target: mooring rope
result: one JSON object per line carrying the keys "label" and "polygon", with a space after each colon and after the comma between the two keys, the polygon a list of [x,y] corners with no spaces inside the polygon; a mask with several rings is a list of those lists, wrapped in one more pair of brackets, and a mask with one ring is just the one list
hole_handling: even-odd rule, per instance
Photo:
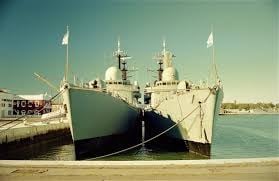
{"label": "mooring rope", "polygon": [[[16,119],[4,124],[0,125],[0,128],[4,126],[12,123],[26,117],[30,115],[31,114],[26,114],[17,118]],[[3,131],[4,132],[22,123],[23,122],[18,122],[20,123],[17,123],[5,129],[0,131],[0,135]],[[61,94],[66,90],[64,89],[62,90],[48,100],[49,102],[51,101]],[[40,109],[39,108],[38,112],[43,111],[41,110],[45,109],[46,105],[45,105]]]}
{"label": "mooring rope", "polygon": [[145,141],[135,145],[122,150],[118,151],[108,154],[92,158],[89,159],[92,160],[93,160],[107,157],[115,155],[135,148],[151,141],[164,134],[169,131],[176,126],[181,122],[188,117],[199,108],[199,105],[194,109],[181,120],[179,121],[178,122],[167,129],[158,134],[151,138]]}
{"label": "mooring rope", "polygon": [[208,96],[201,102],[199,102],[199,105],[193,109],[193,110],[180,120],[176,123],[160,133],[151,138],[140,143],[124,149],[111,153],[105,155],[99,156],[92,158],[86,160],[94,160],[103,158],[119,154],[130,150],[143,145],[157,138],[166,133],[175,127],[187,118],[192,114],[199,108],[201,108],[201,105],[202,103],[206,103],[211,94],[212,94],[212,90],[210,89]]}

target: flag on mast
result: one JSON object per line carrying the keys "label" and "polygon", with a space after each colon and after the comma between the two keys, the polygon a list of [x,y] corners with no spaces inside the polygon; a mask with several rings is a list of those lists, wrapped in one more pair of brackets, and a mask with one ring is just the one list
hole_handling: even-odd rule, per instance
{"label": "flag on mast", "polygon": [[207,48],[211,47],[213,44],[213,33],[211,32],[208,38],[207,43]]}
{"label": "flag on mast", "polygon": [[69,33],[68,29],[66,33],[64,36],[62,41],[62,45],[68,45]]}

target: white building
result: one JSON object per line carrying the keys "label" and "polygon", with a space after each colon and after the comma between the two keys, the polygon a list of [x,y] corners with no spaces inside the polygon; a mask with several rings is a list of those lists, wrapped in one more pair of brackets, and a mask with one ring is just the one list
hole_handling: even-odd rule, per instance
{"label": "white building", "polygon": [[10,93],[6,90],[2,89],[0,89],[0,118],[8,117],[12,117],[13,113],[13,100],[15,96],[15,95]]}
{"label": "white building", "polygon": [[16,95],[11,93],[6,90],[0,89],[0,118],[4,118],[19,117],[27,114],[31,116],[32,117],[37,117],[41,115],[42,114],[47,113],[51,111],[51,104],[48,100],[48,98],[46,94],[33,95]]}

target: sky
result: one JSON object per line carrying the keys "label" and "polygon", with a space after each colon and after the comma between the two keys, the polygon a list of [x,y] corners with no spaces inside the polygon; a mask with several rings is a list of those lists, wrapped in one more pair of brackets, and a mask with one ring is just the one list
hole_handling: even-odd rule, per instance
{"label": "sky", "polygon": [[137,72],[130,72],[132,81],[137,80],[143,90],[146,82],[154,81],[155,74],[147,71],[147,68],[157,70],[157,62],[151,58],[162,49],[162,38],[166,39],[167,49],[175,54],[174,64],[179,73],[179,78],[196,82],[207,79],[212,62],[212,48],[206,48],[206,42],[213,26],[215,53],[215,59],[224,89],[224,102],[268,102],[279,103],[279,61],[278,57],[279,47],[279,0],[155,0],[79,0],[0,0],[0,88],[5,88],[15,93],[24,94],[55,93],[48,86],[35,78],[32,72],[37,72],[45,77],[51,82],[58,86],[64,74],[66,48],[61,43],[68,24],[70,30],[69,47],[69,56],[71,79],[74,73],[78,78],[87,81],[94,79],[98,77],[104,79],[105,72],[108,67],[118,64],[112,56],[112,52],[117,49],[117,38],[121,38],[121,46],[132,58],[128,63],[128,69],[138,68]]}

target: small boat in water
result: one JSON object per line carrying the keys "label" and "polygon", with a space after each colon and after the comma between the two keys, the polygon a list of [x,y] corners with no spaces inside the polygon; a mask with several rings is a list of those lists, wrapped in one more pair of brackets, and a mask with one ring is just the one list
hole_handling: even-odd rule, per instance
{"label": "small boat in water", "polygon": [[186,80],[179,80],[177,71],[173,65],[172,61],[174,56],[171,52],[166,50],[165,42],[163,42],[163,51],[156,56],[157,63],[159,64],[158,74],[158,78],[153,85],[147,84],[144,90],[144,101],[147,106],[145,110],[145,124],[146,138],[149,139],[165,131],[167,132],[157,139],[152,141],[148,146],[163,146],[168,149],[186,149],[206,156],[210,156],[210,151],[212,142],[212,138],[215,120],[218,115],[223,97],[223,92],[220,80],[210,87],[206,85],[195,85]]}
{"label": "small boat in water", "polygon": [[140,109],[137,107],[140,96],[140,89],[137,83],[132,84],[127,78],[127,60],[131,58],[125,52],[120,49],[120,42],[118,39],[118,49],[114,53],[114,55],[117,59],[118,63],[118,67],[109,67],[106,71],[105,76],[105,80],[96,79],[80,86],[66,82],[63,87],[64,89],[63,96],[64,104],[64,108],[66,111],[66,115],[70,123],[70,127],[73,141],[74,141],[76,159],[82,159],[88,157],[100,156],[132,145],[138,142],[137,137],[140,137],[140,121],[139,123]]}

